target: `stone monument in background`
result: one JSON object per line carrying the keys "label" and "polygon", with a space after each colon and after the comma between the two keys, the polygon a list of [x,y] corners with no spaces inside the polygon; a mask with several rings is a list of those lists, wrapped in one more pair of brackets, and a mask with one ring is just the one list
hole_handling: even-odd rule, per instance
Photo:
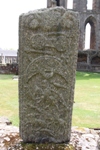
{"label": "stone monument in background", "polygon": [[50,142],[57,143],[68,142],[70,139],[71,127],[72,113],[74,93],[75,75],[77,57],[78,49],[78,14],[70,11],[66,11],[63,7],[55,7],[54,8],[38,10],[21,15],[19,21],[19,104],[20,126],[20,135],[24,142],[42,143],[47,142],[52,143]]}

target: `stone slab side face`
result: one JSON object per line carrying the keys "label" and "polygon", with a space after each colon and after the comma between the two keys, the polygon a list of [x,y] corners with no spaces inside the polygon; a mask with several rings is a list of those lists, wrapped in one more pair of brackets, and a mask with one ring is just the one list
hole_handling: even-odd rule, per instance
{"label": "stone slab side face", "polygon": [[75,74],[77,57],[78,37],[78,14],[70,11],[66,11],[63,7],[56,7],[55,8],[45,9],[31,12],[21,15],[19,21],[19,104],[20,126],[20,135],[24,142],[34,142],[39,143],[50,142],[57,143],[68,142],[70,139],[72,114],[73,100],[74,94]]}

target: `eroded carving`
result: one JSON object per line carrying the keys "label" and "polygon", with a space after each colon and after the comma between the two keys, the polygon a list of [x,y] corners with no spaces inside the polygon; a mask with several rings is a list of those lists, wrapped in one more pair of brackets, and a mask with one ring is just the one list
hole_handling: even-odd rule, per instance
{"label": "eroded carving", "polygon": [[65,142],[69,141],[70,137],[71,123],[72,112],[74,89],[74,81],[76,65],[76,61],[78,40],[78,25],[77,14],[73,12],[68,12],[63,8],[54,8],[50,9],[46,9],[22,15],[20,22],[20,37],[19,62],[20,66],[19,72],[20,76],[19,80],[20,108],[20,131],[21,137],[24,142],[38,142],[36,143],[45,142],[51,142],[58,143]]}

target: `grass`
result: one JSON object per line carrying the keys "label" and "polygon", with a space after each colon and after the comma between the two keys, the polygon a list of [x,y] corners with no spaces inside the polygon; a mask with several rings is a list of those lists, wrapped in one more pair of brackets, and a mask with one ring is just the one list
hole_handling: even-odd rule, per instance
{"label": "grass", "polygon": [[[97,73],[77,72],[76,76],[75,95],[75,102],[73,108],[73,114],[72,125],[75,126],[83,127],[96,128],[100,128],[100,73]],[[13,75],[0,75],[0,116],[5,116],[9,118],[12,121],[13,125],[19,126],[17,125],[19,125],[18,104],[18,81],[16,80],[12,80]]]}
{"label": "grass", "polygon": [[4,116],[8,117],[12,122],[14,126],[15,124],[17,127],[19,123],[18,110],[18,81],[16,80],[12,80],[13,76],[14,75],[0,75],[0,116]]}
{"label": "grass", "polygon": [[75,126],[87,127],[94,128],[100,128],[100,73],[95,73],[77,72],[76,80],[75,91],[75,101],[73,109],[73,120],[72,125]]}

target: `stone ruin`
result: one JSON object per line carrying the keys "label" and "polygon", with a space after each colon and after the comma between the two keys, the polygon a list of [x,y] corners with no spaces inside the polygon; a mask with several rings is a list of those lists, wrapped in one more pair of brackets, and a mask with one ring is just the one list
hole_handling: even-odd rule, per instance
{"label": "stone ruin", "polygon": [[[79,19],[80,25],[79,23],[80,33],[78,51],[77,69],[77,70],[82,71],[100,72],[100,0],[93,0],[92,8],[90,11],[87,6],[89,0],[73,0],[73,9],[71,10],[79,12]],[[90,47],[89,49],[85,49],[85,35],[86,31],[85,31],[87,23],[89,23],[91,27],[90,42]],[[68,4],[69,3],[67,2],[71,0],[55,0],[57,6],[62,6],[67,9]],[[52,0],[47,0],[47,8],[52,7]]]}
{"label": "stone ruin", "polygon": [[74,12],[70,11],[66,11],[63,7],[53,7],[55,8],[37,10],[21,15],[19,21],[19,104],[20,126],[20,135],[24,142],[41,143],[49,142],[58,143],[68,142],[70,140],[71,128],[72,113],[74,94],[75,74],[77,58],[78,48],[78,37],[79,29],[78,14]]}

